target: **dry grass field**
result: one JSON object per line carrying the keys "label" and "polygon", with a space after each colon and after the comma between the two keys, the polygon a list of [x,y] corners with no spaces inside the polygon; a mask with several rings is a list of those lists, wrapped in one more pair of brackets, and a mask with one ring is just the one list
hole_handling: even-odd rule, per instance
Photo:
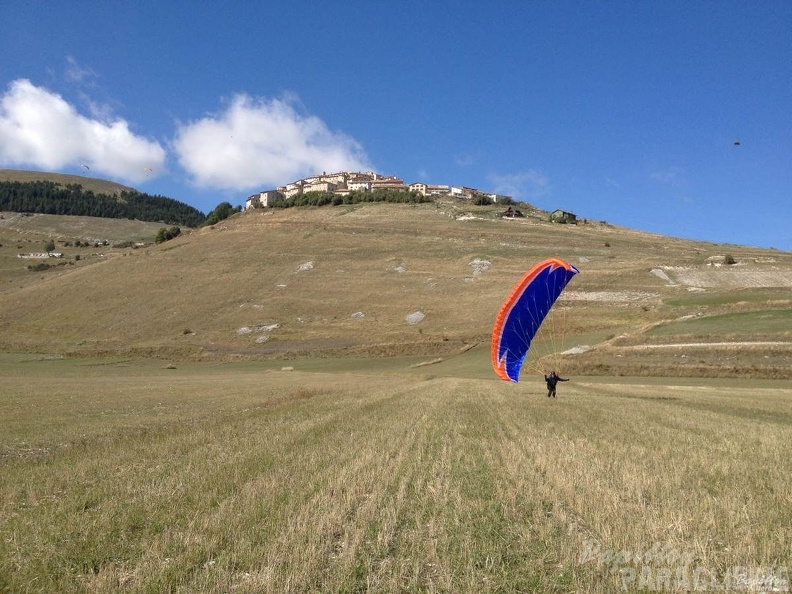
{"label": "dry grass field", "polygon": [[[381,204],[246,212],[154,247],[63,250],[73,264],[32,273],[16,255],[50,238],[65,242],[91,237],[143,241],[157,233],[120,221],[4,216],[0,227],[0,592],[582,592],[788,591],[792,556],[792,253],[668,238],[587,220],[576,226],[552,225],[538,212],[516,221],[499,218],[498,209],[450,202],[414,206]],[[581,270],[556,305],[552,329],[541,337],[518,385],[497,381],[489,362],[489,334],[500,303],[528,266],[550,255],[565,258]],[[540,372],[551,365],[568,377],[555,400],[546,398]]]}
{"label": "dry grass field", "polygon": [[306,359],[289,371],[274,362],[165,364],[141,359],[60,359],[18,355],[1,357],[0,455],[0,592],[517,592],[714,591],[770,591],[782,587],[792,563],[792,450],[792,385],[782,381],[575,378],[561,386],[557,400],[546,399],[540,380],[510,384],[495,379],[472,351],[458,360],[420,368],[409,358],[384,361]]}

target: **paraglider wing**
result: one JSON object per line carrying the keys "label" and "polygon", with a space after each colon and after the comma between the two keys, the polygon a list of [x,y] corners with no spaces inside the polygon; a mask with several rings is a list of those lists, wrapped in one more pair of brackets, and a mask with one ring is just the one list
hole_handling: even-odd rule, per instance
{"label": "paraglider wing", "polygon": [[561,293],[568,283],[578,272],[576,268],[563,260],[556,258],[551,258],[538,263],[525,273],[500,308],[492,333],[491,354],[493,367],[497,375],[503,380],[517,382],[523,362],[529,350],[532,341],[542,322]]}

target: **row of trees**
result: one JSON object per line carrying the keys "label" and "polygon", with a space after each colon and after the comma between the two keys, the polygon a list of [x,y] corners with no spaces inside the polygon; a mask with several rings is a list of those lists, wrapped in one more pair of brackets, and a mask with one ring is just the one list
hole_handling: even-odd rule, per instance
{"label": "row of trees", "polygon": [[86,190],[79,184],[70,184],[63,186],[47,181],[21,182],[5,181],[0,183],[0,210],[46,214],[135,219],[143,221],[159,221],[191,227],[197,227],[204,223],[206,216],[195,208],[173,199],[134,191],[124,191],[118,196],[99,194]]}
{"label": "row of trees", "polygon": [[[205,225],[213,225],[240,211],[241,207],[223,201],[207,216],[193,207],[173,199],[134,191],[124,191],[118,196],[99,194],[86,190],[79,184],[69,184],[64,186],[48,181],[20,182],[6,181],[0,183],[0,210],[29,213],[135,219],[143,221],[166,222],[174,227],[162,229],[157,242],[165,241],[174,238],[175,224],[193,228]],[[283,208],[306,206],[343,205],[374,202],[407,203],[413,204],[434,202],[434,198],[414,191],[381,188],[371,191],[353,191],[344,196],[329,192],[308,192],[288,199],[282,198],[270,202],[270,207]]]}
{"label": "row of trees", "polygon": [[430,196],[425,196],[418,192],[412,191],[380,188],[372,191],[352,191],[346,195],[339,195],[332,192],[308,192],[289,198],[282,198],[269,202],[269,206],[277,208],[286,208],[298,206],[314,206],[339,205],[378,202],[401,203],[423,203],[434,202],[434,198]]}

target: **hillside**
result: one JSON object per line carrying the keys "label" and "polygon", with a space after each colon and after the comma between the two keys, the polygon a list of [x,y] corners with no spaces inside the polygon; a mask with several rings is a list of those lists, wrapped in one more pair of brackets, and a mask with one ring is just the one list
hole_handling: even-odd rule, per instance
{"label": "hillside", "polygon": [[[45,278],[55,277],[60,270],[85,267],[130,250],[130,246],[137,247],[153,243],[158,230],[163,228],[163,224],[136,220],[5,212],[0,212],[0,293],[17,290],[26,286],[35,285]],[[55,246],[54,252],[63,257],[49,258],[21,258],[26,254],[45,252],[46,246],[51,240]],[[28,266],[46,265],[51,267],[43,272],[32,272]]]}
{"label": "hillside", "polygon": [[151,195],[104,180],[71,175],[12,170],[0,170],[0,210],[27,213],[98,217],[150,221],[190,227],[197,227],[205,222],[206,215],[190,205],[165,196]]}
{"label": "hillside", "polygon": [[48,181],[63,186],[75,184],[81,185],[85,190],[89,190],[97,194],[119,195],[123,192],[134,192],[136,189],[110,181],[92,177],[68,174],[37,171],[8,169],[0,169],[0,182],[9,181],[26,183],[40,181]]}
{"label": "hillside", "polygon": [[[489,334],[498,306],[529,265],[552,254],[568,260],[581,270],[556,308],[563,313],[563,348],[570,351],[560,364],[568,373],[710,375],[789,377],[792,352],[792,253],[676,239],[588,221],[576,226],[551,224],[538,215],[520,219],[501,219],[496,208],[448,202],[413,206],[384,204],[249,211],[162,244],[141,249],[120,249],[101,259],[35,274],[36,281],[7,287],[0,297],[0,350],[86,355],[110,353],[204,360],[258,358],[415,356],[445,358],[460,354],[489,360]],[[728,254],[737,261],[731,266],[717,264]]]}

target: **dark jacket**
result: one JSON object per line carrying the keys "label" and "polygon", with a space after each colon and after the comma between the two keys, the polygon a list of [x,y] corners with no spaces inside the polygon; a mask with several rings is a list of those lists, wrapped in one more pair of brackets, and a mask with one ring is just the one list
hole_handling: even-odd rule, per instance
{"label": "dark jacket", "polygon": [[568,378],[563,378],[559,376],[554,372],[553,372],[548,375],[545,375],[544,378],[547,384],[548,389],[552,389],[556,387],[556,384],[560,381],[568,381]]}

